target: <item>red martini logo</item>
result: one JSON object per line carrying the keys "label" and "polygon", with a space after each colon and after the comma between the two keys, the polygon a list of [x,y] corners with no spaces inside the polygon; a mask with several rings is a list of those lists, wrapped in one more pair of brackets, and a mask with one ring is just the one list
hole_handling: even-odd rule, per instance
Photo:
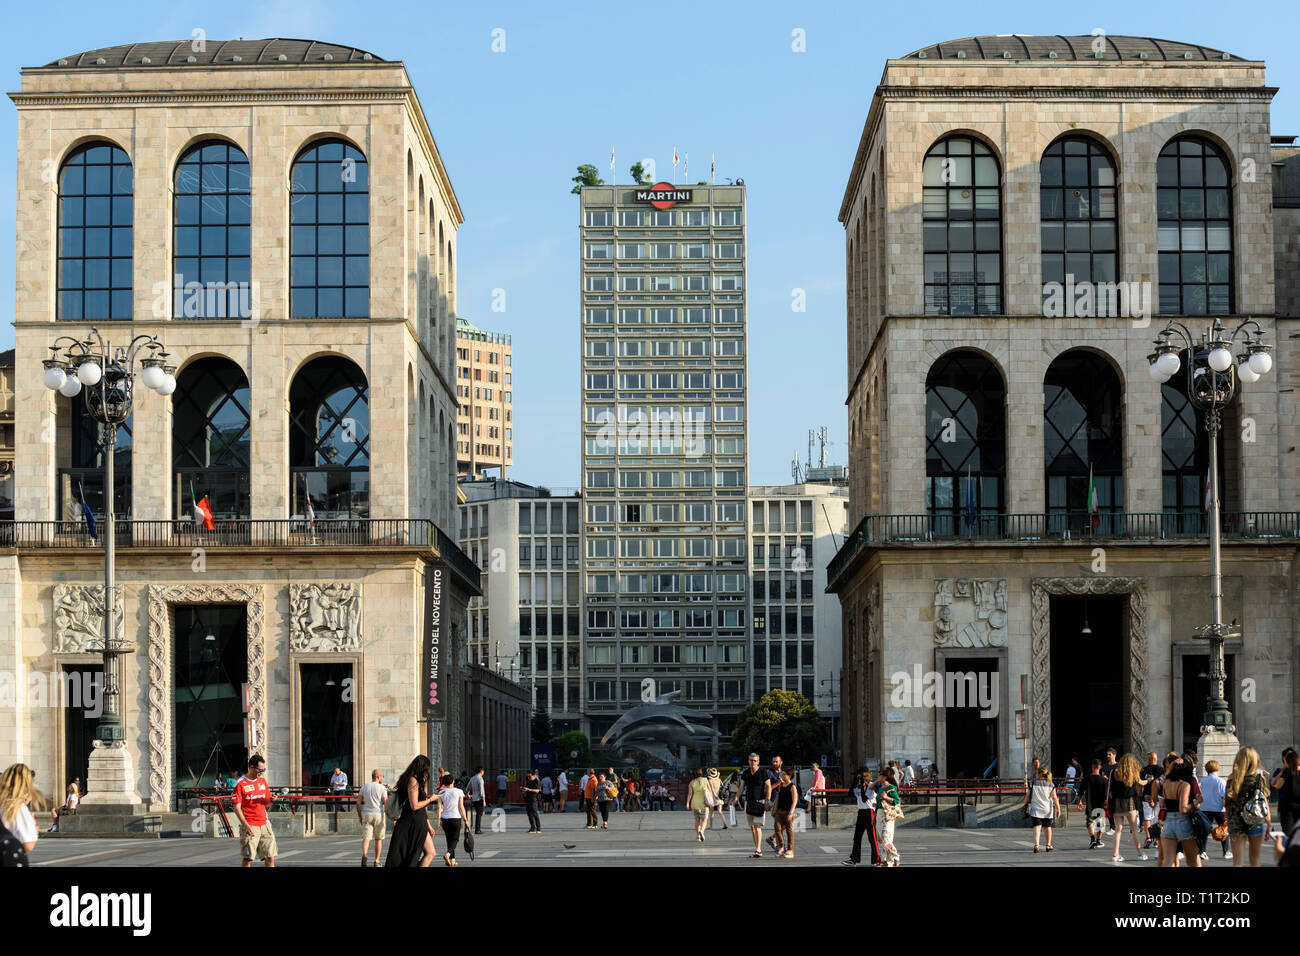
{"label": "red martini logo", "polygon": [[638,202],[648,202],[657,209],[666,210],[678,202],[692,202],[693,190],[677,188],[666,182],[660,182],[647,189],[636,190],[634,198]]}

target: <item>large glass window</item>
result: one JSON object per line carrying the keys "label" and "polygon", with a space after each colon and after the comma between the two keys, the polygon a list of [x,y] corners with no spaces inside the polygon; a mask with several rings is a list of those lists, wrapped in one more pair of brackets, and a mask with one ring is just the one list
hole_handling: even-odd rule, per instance
{"label": "large glass window", "polygon": [[[1102,533],[1122,532],[1123,488],[1123,435],[1121,386],[1117,374],[1103,357],[1083,350],[1071,350],[1058,357],[1048,368],[1044,384],[1046,502],[1051,532],[1083,533],[1095,526]],[[1090,510],[1089,491],[1090,479],[1096,490],[1098,511],[1095,519]]]}
{"label": "large glass window", "polygon": [[174,512],[178,518],[192,515],[192,501],[207,496],[215,518],[248,518],[250,514],[249,490],[250,476],[250,391],[244,372],[233,362],[220,358],[206,358],[192,363],[181,372],[173,402],[173,426]]}
{"label": "large glass window", "polygon": [[232,780],[246,769],[241,687],[248,680],[247,657],[247,617],[244,605],[177,605],[173,608],[174,632],[172,652],[174,697],[173,728],[175,755],[175,784],[179,787],[212,786],[218,773]]}
{"label": "large glass window", "polygon": [[94,141],[75,150],[64,163],[59,175],[57,282],[57,318],[71,320],[130,320],[133,316],[132,290],[133,244],[133,170],[127,154],[117,146]]}
{"label": "large glass window", "polygon": [[[68,401],[71,426],[67,433],[60,432],[60,444],[68,440],[67,455],[68,467],[59,467],[59,519],[66,521],[83,521],[82,501],[86,503],[101,526],[105,512],[104,451],[101,441],[102,427],[86,409],[84,391]],[[133,415],[117,428],[114,461],[114,511],[117,518],[127,521],[130,517],[132,470],[132,439]]]}
{"label": "large glass window", "polygon": [[[1162,386],[1162,495],[1167,533],[1205,534],[1207,526],[1204,506],[1205,488],[1209,472],[1209,453],[1204,414],[1191,403],[1186,390],[1186,363],[1191,359],[1185,350],[1182,354],[1183,369]],[[1218,438],[1218,472],[1220,495],[1222,500],[1225,474],[1225,453],[1224,434],[1221,429]]]}
{"label": "large glass window", "polygon": [[1074,283],[1117,281],[1117,211],[1115,166],[1108,152],[1096,141],[1084,136],[1069,136],[1056,141],[1045,152],[1040,163],[1040,195],[1043,283],[1065,283],[1068,275]]}
{"label": "large glass window", "polygon": [[1000,166],[990,150],[981,142],[969,136],[951,136],[934,145],[923,160],[923,206],[925,313],[943,315],[984,315],[1001,313]]}
{"label": "large glass window", "polygon": [[301,151],[293,166],[291,192],[291,316],[296,317],[365,317],[369,315],[369,180],[367,159],[357,148],[341,140],[322,140]]}
{"label": "large glass window", "polygon": [[299,517],[307,513],[305,495],[310,495],[312,509],[318,518],[368,517],[369,511],[369,427],[368,385],[362,371],[350,360],[337,356],[326,356],[311,361],[296,374],[290,389],[290,419],[289,428],[291,477],[290,496],[292,514]]}
{"label": "large glass window", "polygon": [[1228,162],[1218,147],[1204,137],[1188,136],[1173,140],[1163,148],[1158,158],[1157,177],[1158,196],[1159,312],[1166,315],[1227,315],[1233,310],[1232,260],[1233,256],[1231,192]]}
{"label": "large glass window", "polygon": [[208,142],[195,145],[182,156],[175,173],[174,224],[174,305],[176,317],[197,318],[251,317],[249,162],[242,150],[223,142]]}
{"label": "large glass window", "polygon": [[973,351],[958,350],[942,356],[931,368],[926,383],[927,507],[935,534],[979,533],[1003,511],[1006,456],[1005,429],[1006,388],[999,371],[989,359]]}

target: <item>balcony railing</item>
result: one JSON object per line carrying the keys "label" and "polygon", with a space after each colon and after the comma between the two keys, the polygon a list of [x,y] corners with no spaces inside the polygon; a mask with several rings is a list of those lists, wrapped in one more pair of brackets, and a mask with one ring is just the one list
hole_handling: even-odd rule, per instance
{"label": "balcony railing", "polygon": [[[1104,512],[1095,516],[1087,512],[1060,512],[1041,514],[976,514],[973,521],[952,513],[865,516],[827,567],[827,581],[833,584],[864,548],[875,546],[904,546],[916,544],[970,542],[1046,542],[1109,540],[1144,542],[1207,539],[1209,517],[1200,511],[1141,513]],[[1300,539],[1300,512],[1229,512],[1221,515],[1221,537],[1228,539]]]}
{"label": "balcony railing", "polygon": [[[244,519],[215,521],[215,530],[208,530],[187,519],[165,520],[132,520],[115,522],[115,546],[120,550],[142,549],[303,548],[416,548],[432,550],[476,592],[480,585],[480,569],[435,523],[427,519],[391,518],[306,519]],[[103,544],[103,523],[97,527],[98,539],[92,539],[84,521],[1,521],[0,526],[0,547],[24,550],[102,550]]]}

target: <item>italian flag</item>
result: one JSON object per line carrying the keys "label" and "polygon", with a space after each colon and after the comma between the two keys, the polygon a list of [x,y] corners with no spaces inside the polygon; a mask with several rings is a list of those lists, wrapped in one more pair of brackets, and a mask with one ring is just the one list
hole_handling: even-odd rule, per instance
{"label": "italian flag", "polygon": [[1087,494],[1087,509],[1091,517],[1091,527],[1094,532],[1099,528],[1100,524],[1099,506],[1096,488],[1094,481],[1092,466],[1090,464]]}
{"label": "italian flag", "polygon": [[212,511],[210,505],[207,494],[200,500],[195,498],[193,488],[192,495],[195,524],[211,531],[215,530]]}

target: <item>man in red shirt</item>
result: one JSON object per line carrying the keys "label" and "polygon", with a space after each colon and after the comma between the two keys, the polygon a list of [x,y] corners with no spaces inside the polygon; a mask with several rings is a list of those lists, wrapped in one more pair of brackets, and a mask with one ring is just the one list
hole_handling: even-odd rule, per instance
{"label": "man in red shirt", "polygon": [[251,867],[254,859],[264,860],[266,866],[273,867],[277,849],[274,834],[266,812],[273,797],[265,779],[266,762],[261,756],[256,754],[250,757],[247,774],[236,782],[233,788],[233,809],[241,824],[241,843],[242,867]]}

